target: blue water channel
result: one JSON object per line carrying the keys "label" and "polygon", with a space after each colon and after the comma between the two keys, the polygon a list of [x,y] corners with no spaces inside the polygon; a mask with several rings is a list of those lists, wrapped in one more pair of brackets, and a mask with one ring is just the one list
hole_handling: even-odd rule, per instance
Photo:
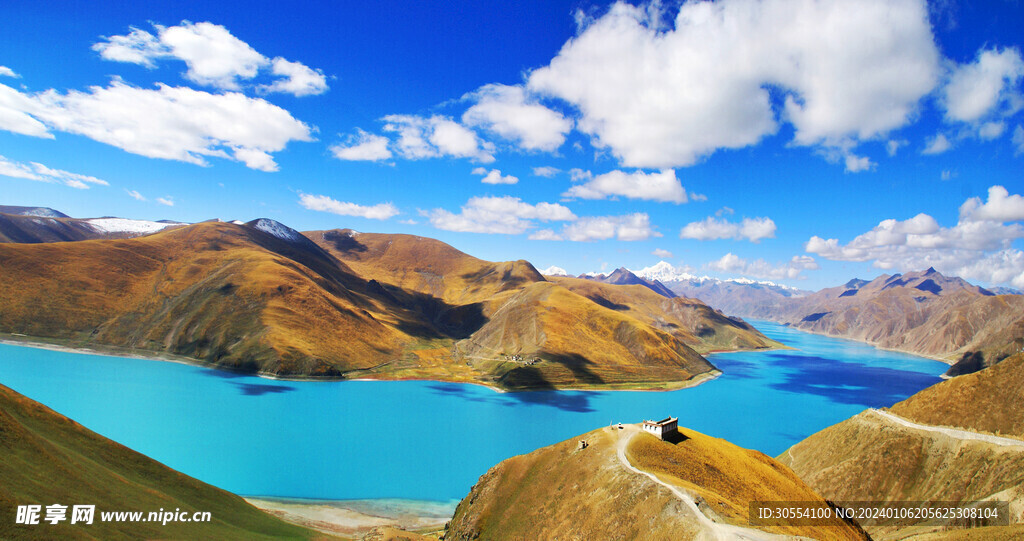
{"label": "blue water channel", "polygon": [[175,363],[62,352],[0,344],[0,382],[110,438],[189,475],[238,494],[320,499],[359,499],[392,498],[445,501],[464,497],[480,475],[499,461],[613,423],[678,415],[679,424],[775,456],[805,437],[870,407],[888,406],[936,382],[947,366],[928,359],[876,349],[863,344],[804,333],[768,321],[753,321],[763,333],[795,350],[718,354],[708,357],[724,375],[694,388],[670,392],[597,392],[559,391],[499,393],[482,386],[424,381],[368,382],[301,382],[272,380]]}

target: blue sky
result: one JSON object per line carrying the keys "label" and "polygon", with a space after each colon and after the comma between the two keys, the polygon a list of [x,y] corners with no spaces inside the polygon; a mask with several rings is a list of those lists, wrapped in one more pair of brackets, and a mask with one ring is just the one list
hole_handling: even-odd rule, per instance
{"label": "blue sky", "polygon": [[1020,31],[1024,9],[1018,2],[805,2],[725,0],[713,3],[489,2],[333,2],[309,3],[67,2],[56,8],[14,0],[0,7],[0,204],[50,206],[76,217],[116,216],[186,221],[273,218],[300,230],[344,228],[435,237],[484,260],[528,259],[540,268],[556,265],[574,274],[625,267],[639,270],[665,259],[684,274],[767,280],[809,289],[931,266],[982,284],[1024,286],[1024,161],[1024,64]]}

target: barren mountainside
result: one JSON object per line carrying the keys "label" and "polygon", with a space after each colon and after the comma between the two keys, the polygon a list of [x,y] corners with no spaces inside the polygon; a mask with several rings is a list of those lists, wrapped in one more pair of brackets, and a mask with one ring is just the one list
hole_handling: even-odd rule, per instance
{"label": "barren mountainside", "polygon": [[247,224],[210,222],[176,227],[131,239],[0,245],[0,331],[75,346],[114,347],[129,351],[174,354],[226,368],[283,376],[410,378],[481,382],[511,389],[567,387],[678,387],[714,369],[699,353],[718,348],[748,349],[778,346],[744,323],[724,318],[703,306],[661,305],[667,299],[638,286],[637,301],[610,284],[600,298],[617,298],[611,305],[546,280],[526,260],[494,263],[473,258],[439,241],[407,235],[376,235],[343,230],[300,233],[274,221],[262,219]]}
{"label": "barren mountainside", "polygon": [[[751,527],[747,520],[750,501],[821,501],[820,497],[786,468],[765,455],[680,427],[684,438],[675,442],[662,441],[630,424],[623,429],[608,427],[504,461],[486,472],[458,506],[444,539],[693,539],[713,532],[734,539],[734,533]],[[839,522],[824,527],[766,527],[769,532],[820,539],[865,539],[864,533],[855,526]],[[623,460],[689,495],[705,519],[669,489],[645,475],[628,469]],[[579,440],[588,442],[582,449]]]}

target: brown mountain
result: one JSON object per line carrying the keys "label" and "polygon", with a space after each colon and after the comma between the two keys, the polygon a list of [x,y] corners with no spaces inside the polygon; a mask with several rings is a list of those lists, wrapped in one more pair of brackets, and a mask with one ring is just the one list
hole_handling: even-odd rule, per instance
{"label": "brown mountain", "polygon": [[166,228],[184,225],[174,222],[155,222],[114,218],[104,218],[82,219],[72,218],[58,211],[44,207],[0,206],[0,243],[40,243],[78,241],[82,240],[131,238]]}
{"label": "brown mountain", "polygon": [[984,361],[983,365],[990,365],[1024,347],[1024,295],[995,295],[983,288],[972,285],[959,278],[944,276],[933,269],[901,275],[883,275],[866,284],[854,281],[844,286],[825,289],[794,301],[779,319],[799,329],[845,338],[864,341],[878,346],[956,361],[967,356],[981,355]]}
{"label": "brown mountain", "polygon": [[[765,531],[786,536],[803,536],[815,539],[866,539],[866,534],[855,525],[835,521],[827,525],[814,527],[754,527],[748,522],[751,501],[784,501],[825,502],[790,470],[761,453],[740,448],[725,441],[680,427],[681,437],[666,442],[640,430],[636,425],[600,429],[499,463],[484,474],[459,505],[445,535],[445,540],[495,539],[762,539]],[[588,444],[581,448],[580,439]]]}
{"label": "brown mountain", "polygon": [[590,275],[584,274],[577,277],[580,278],[609,284],[624,285],[641,285],[663,296],[670,298],[677,297],[676,293],[657,280],[650,280],[642,278],[624,267],[620,267],[608,275]]}
{"label": "brown mountain", "polygon": [[[0,495],[0,539],[237,539],[241,540],[326,538],[322,534],[286,523],[257,509],[235,495],[193,479],[97,434],[4,386],[0,386]],[[212,520],[208,522],[121,522],[101,520],[101,512],[127,511],[147,513],[162,510],[182,510],[191,518],[194,512],[209,512]],[[41,505],[40,523],[35,525],[14,524],[18,505]],[[95,505],[93,524],[70,524],[73,505]],[[66,520],[53,525],[44,521],[47,505],[67,505]]]}
{"label": "brown mountain", "polygon": [[[1009,501],[1012,526],[984,530],[970,539],[1011,539],[1024,533],[1024,448],[1024,354],[1017,354],[985,370],[945,381],[923,390],[885,412],[867,411],[813,435],[790,448],[778,458],[825,497],[834,501],[937,501],[964,502],[980,500]],[[925,535],[929,529],[919,528],[907,531],[871,530],[876,538],[903,538],[912,533]]]}
{"label": "brown mountain", "polygon": [[378,235],[339,230],[302,234],[274,221],[261,219],[245,224],[209,222],[173,228],[133,239],[0,245],[0,332],[53,340],[70,346],[114,347],[126,352],[172,354],[226,368],[283,376],[411,378],[480,382],[512,389],[593,386],[665,387],[692,384],[694,377],[715,370],[698,352],[720,347],[753,348],[777,346],[743,323],[723,318],[704,308],[663,306],[646,299],[633,303],[616,289],[598,296],[617,299],[609,306],[545,279],[526,261],[492,263],[476,259],[438,241],[406,235]]}

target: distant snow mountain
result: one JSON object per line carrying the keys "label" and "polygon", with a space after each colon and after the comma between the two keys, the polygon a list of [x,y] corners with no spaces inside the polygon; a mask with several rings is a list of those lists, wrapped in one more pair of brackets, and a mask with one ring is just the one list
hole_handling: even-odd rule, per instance
{"label": "distant snow mountain", "polygon": [[686,270],[678,268],[665,261],[661,261],[656,264],[639,270],[631,271],[638,277],[661,284],[675,294],[698,299],[728,315],[744,317],[770,318],[781,310],[786,300],[805,296],[810,292],[768,281],[759,281],[743,278],[724,280],[707,276],[696,276]]}
{"label": "distant snow mountain", "polygon": [[679,296],[659,281],[642,278],[626,268],[622,267],[617,269],[609,274],[586,273],[579,276],[581,278],[610,284],[623,285],[642,285],[663,296],[670,299]]}
{"label": "distant snow mountain", "polygon": [[39,207],[0,206],[0,243],[6,242],[31,244],[38,243],[79,241],[96,239],[129,238],[154,233],[170,227],[184,225],[178,222],[138,220],[110,217],[83,219],[73,218],[51,208]]}
{"label": "distant snow mountain", "polygon": [[568,272],[564,269],[560,267],[553,265],[545,269],[539,271],[542,275],[551,276],[568,276]]}
{"label": "distant snow mountain", "polygon": [[48,207],[34,207],[12,206],[6,206],[0,205],[0,213],[15,215],[55,218],[69,218],[67,215]]}
{"label": "distant snow mountain", "polygon": [[124,233],[138,235],[143,235],[153,233],[174,225],[181,225],[181,223],[173,222],[160,222],[119,218],[107,217],[83,220],[85,223],[102,233]]}

